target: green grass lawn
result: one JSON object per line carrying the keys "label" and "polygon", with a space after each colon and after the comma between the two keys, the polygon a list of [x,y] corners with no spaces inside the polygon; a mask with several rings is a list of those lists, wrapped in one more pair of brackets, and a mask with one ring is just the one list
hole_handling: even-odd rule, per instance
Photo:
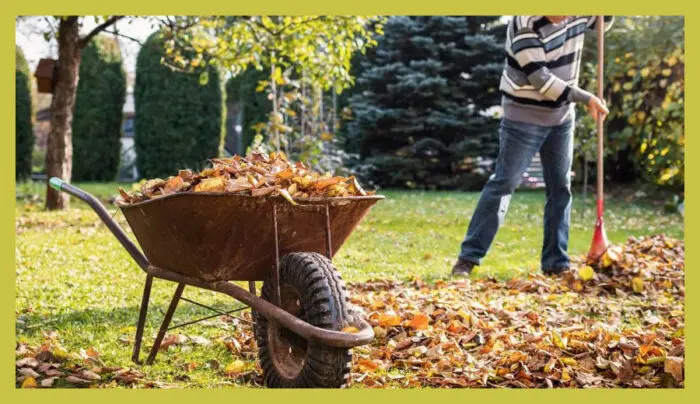
{"label": "green grass lawn", "polygon": [[[134,366],[130,361],[131,351],[144,275],[93,212],[79,200],[73,200],[70,210],[59,212],[44,212],[40,199],[30,197],[43,192],[43,185],[24,185],[17,187],[18,200],[16,210],[16,293],[17,339],[38,347],[45,339],[44,332],[58,331],[61,343],[69,353],[92,347],[102,354],[102,360],[111,366]],[[418,277],[425,280],[447,278],[477,200],[479,193],[386,191],[387,199],[378,203],[338,253],[334,261],[347,281],[360,282],[373,278],[399,278]],[[519,192],[514,196],[504,225],[477,276],[514,277],[539,269],[544,197],[543,192]],[[207,347],[186,345],[161,353],[154,366],[141,368],[148,379],[185,386],[211,387],[237,384],[212,367],[210,360],[217,359],[222,368],[235,359],[242,359],[250,369],[256,366],[253,358],[238,357],[219,342]],[[612,243],[623,243],[628,237],[661,233],[678,238],[684,237],[683,221],[680,215],[665,213],[662,206],[613,199],[606,204],[606,227]],[[586,214],[581,217],[582,203],[577,199],[572,211],[570,250],[571,255],[585,254],[590,242],[595,219],[593,201],[589,198]],[[143,349],[149,348],[175,285],[164,281],[155,281],[150,312]],[[202,336],[213,341],[236,332],[237,325],[216,320],[205,324],[186,327],[179,331],[190,336]],[[221,309],[234,307],[237,303],[222,295],[190,288],[185,290],[184,296]],[[177,323],[210,313],[186,303],[180,304],[173,323]],[[106,200],[115,195],[117,184],[85,184],[84,188]],[[123,217],[112,204],[116,220],[126,227]],[[197,363],[196,369],[183,370],[183,364]]]}

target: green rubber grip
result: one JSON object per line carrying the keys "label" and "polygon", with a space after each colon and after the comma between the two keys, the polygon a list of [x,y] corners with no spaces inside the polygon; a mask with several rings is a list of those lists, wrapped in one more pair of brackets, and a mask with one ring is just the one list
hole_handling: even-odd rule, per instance
{"label": "green rubber grip", "polygon": [[52,177],[49,182],[50,186],[56,190],[61,192],[61,188],[64,182],[62,179],[56,177]]}

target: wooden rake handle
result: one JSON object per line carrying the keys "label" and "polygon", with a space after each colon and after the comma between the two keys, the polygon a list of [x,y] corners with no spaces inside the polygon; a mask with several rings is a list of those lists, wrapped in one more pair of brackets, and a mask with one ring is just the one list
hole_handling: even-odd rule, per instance
{"label": "wooden rake handle", "polygon": [[[604,174],[603,165],[604,141],[604,127],[601,113],[597,120],[598,143],[597,180],[597,193],[599,216],[602,215],[603,187],[603,178]],[[603,93],[604,71],[604,16],[597,16],[597,31],[598,75],[597,79],[598,89],[598,98],[603,101],[604,97]]]}

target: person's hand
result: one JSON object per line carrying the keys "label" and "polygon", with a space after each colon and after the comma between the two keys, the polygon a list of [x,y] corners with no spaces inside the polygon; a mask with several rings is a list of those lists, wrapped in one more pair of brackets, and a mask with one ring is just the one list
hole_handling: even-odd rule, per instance
{"label": "person's hand", "polygon": [[596,96],[592,96],[589,100],[587,107],[588,112],[592,115],[594,121],[598,121],[599,115],[604,120],[609,112],[605,104],[605,101],[600,99]]}

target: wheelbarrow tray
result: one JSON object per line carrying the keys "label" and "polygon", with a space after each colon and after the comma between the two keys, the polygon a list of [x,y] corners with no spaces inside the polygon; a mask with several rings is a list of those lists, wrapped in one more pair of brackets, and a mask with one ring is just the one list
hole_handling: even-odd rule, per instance
{"label": "wheelbarrow tray", "polygon": [[[279,240],[279,257],[292,252],[316,252],[327,255],[327,237],[331,238],[331,257],[336,253],[369,210],[382,196],[366,196],[335,198],[311,198],[297,199],[298,205],[293,205],[282,197],[256,197],[226,193],[179,193],[133,204],[119,204],[140,246],[151,265],[170,271],[207,281],[263,281],[275,267],[276,254],[275,239]],[[328,227],[326,221],[326,209],[328,209]],[[326,235],[326,228],[330,228],[330,234]]]}

